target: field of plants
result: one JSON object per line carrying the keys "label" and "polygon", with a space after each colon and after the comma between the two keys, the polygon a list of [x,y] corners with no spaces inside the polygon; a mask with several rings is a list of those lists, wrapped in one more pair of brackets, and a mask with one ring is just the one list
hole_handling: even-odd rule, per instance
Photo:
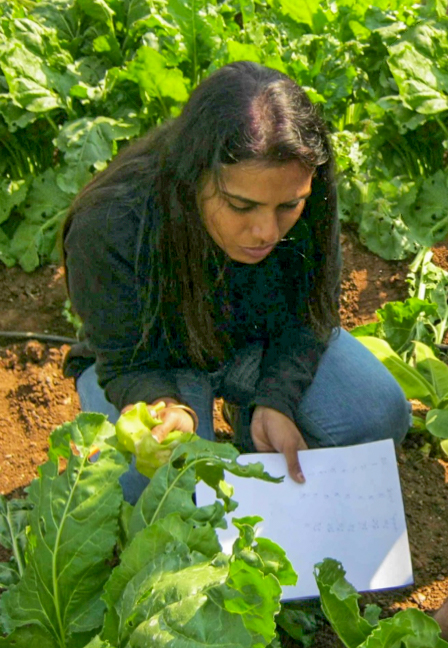
{"label": "field of plants", "polygon": [[[0,645],[52,648],[113,648],[147,646],[177,648],[298,645],[324,647],[341,645],[316,609],[279,609],[279,586],[293,578],[287,558],[268,541],[253,541],[254,518],[239,521],[240,539],[231,558],[220,555],[214,530],[231,501],[220,481],[223,469],[240,472],[230,445],[179,444],[154,479],[150,490],[135,508],[123,506],[116,480],[126,463],[109,425],[94,417],[71,423],[79,409],[73,386],[61,376],[62,341],[53,336],[75,337],[69,303],[64,306],[58,235],[69,203],[95,172],[104,168],[125,143],[179,112],[192,89],[213,70],[233,60],[252,60],[284,71],[301,84],[320,107],[330,129],[338,166],[338,187],[345,260],[341,305],[342,321],[390,369],[414,405],[414,425],[398,457],[417,585],[400,594],[378,596],[383,612],[368,606],[360,618],[354,592],[343,582],[341,566],[329,562],[317,570],[324,611],[346,647],[444,647],[433,621],[419,610],[433,611],[448,594],[448,567],[446,497],[448,441],[448,0],[428,0],[421,4],[404,0],[297,2],[290,0],[0,0],[0,283],[0,439],[2,462],[0,473],[0,542],[5,549],[0,570],[0,585],[8,591],[0,598]],[[209,511],[194,508],[190,496],[198,478],[214,486],[219,502]],[[20,333],[31,329],[54,339],[20,343]],[[89,463],[92,445],[102,448],[101,461]],[[39,478],[23,496],[40,463]],[[53,435],[47,459],[48,434],[62,424]]]}

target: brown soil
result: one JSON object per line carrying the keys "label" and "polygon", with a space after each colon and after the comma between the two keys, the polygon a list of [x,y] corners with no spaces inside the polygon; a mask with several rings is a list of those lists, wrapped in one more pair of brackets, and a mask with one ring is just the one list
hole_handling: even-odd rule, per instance
{"label": "brown soil", "polygon": [[[36,475],[38,465],[45,460],[49,433],[58,425],[74,418],[79,411],[79,401],[72,381],[61,376],[61,364],[67,345],[4,337],[0,336],[0,493],[10,496],[20,494]],[[420,450],[422,440],[413,435],[405,443],[399,454],[399,466],[413,560],[415,584],[405,589],[362,597],[362,603],[375,602],[384,608],[385,616],[409,606],[431,612],[438,608],[448,594],[448,543],[447,486],[448,462],[426,456]],[[16,332],[27,331],[73,337],[73,328],[62,315],[65,298],[64,280],[60,268],[48,266],[28,275],[16,267],[9,269],[0,266],[0,332]],[[347,329],[375,320],[374,311],[387,301],[402,300],[407,296],[406,263],[385,261],[372,254],[358,242],[356,235],[346,229],[343,234],[344,256],[343,292],[341,302],[342,323]],[[323,624],[313,645],[319,648],[342,646],[328,626]],[[434,261],[448,270],[448,248],[440,245],[435,252]],[[216,429],[224,434],[228,428],[222,418],[217,404],[215,414]]]}

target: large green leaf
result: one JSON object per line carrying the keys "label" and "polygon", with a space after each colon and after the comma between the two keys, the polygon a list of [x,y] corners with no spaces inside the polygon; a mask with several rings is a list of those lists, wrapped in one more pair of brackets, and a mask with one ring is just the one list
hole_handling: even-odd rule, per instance
{"label": "large green leaf", "polygon": [[4,44],[0,46],[0,60],[3,73],[8,84],[10,95],[16,104],[34,113],[45,113],[54,109],[66,107],[66,97],[75,80],[67,68],[73,60],[69,52],[61,47],[57,39],[55,30],[44,25],[32,18],[24,18],[15,21],[11,24],[15,38],[10,35]]}
{"label": "large green leaf", "polygon": [[23,212],[28,222],[42,224],[43,221],[47,221],[54,216],[60,214],[61,218],[69,206],[71,201],[71,196],[60,189],[56,181],[56,174],[53,168],[49,168],[43,173],[36,176],[32,182],[23,208]]}
{"label": "large green leaf", "polygon": [[7,220],[13,208],[20,204],[26,196],[29,183],[29,181],[24,179],[16,180],[11,180],[7,178],[3,178],[0,182],[0,224]]}
{"label": "large green leaf", "polygon": [[16,499],[8,500],[3,496],[0,495],[0,544],[5,548],[12,552],[15,560],[15,570],[21,574],[23,573],[25,566],[26,531],[28,523],[29,512],[31,507],[28,501],[21,499]]}
{"label": "large green leaf", "polygon": [[111,31],[114,31],[114,27],[113,18],[115,14],[113,10],[105,0],[77,0],[78,6],[83,10],[85,14],[91,17],[96,21],[105,23]]}
{"label": "large green leaf", "polygon": [[435,436],[441,439],[448,439],[448,409],[438,409],[436,408],[431,410],[427,413],[426,418],[425,424],[427,429]]}
{"label": "large green leaf", "polygon": [[31,112],[44,113],[64,106],[64,102],[58,93],[54,91],[50,78],[51,72],[40,58],[28,50],[18,41],[11,41],[8,46],[0,49],[0,62],[3,73],[8,83],[9,91],[13,99],[19,105]]}
{"label": "large green leaf", "polygon": [[38,23],[54,30],[61,45],[65,47],[66,43],[70,48],[75,44],[79,38],[79,30],[81,19],[81,15],[76,5],[76,0],[41,0],[33,9],[33,15]]}
{"label": "large green leaf", "polygon": [[389,201],[383,198],[378,198],[372,205],[367,204],[362,214],[359,230],[359,235],[360,241],[368,247],[371,251],[388,260],[397,260],[405,258],[409,253],[415,249],[412,243],[409,239],[409,228],[403,221],[400,214],[394,214]]}
{"label": "large green leaf", "polygon": [[117,140],[130,139],[139,133],[139,124],[134,121],[120,121],[102,116],[93,118],[87,117],[68,122],[64,125],[59,134],[56,141],[58,147],[64,154],[64,163],[57,174],[57,183],[61,190],[70,194],[76,194],[87,182],[91,178],[94,171],[102,170],[117,152]]}
{"label": "large green leaf", "polygon": [[211,1],[201,0],[168,0],[167,6],[168,14],[177,27],[183,40],[187,56],[188,64],[190,71],[189,77],[193,87],[200,81],[204,67],[213,60],[221,44],[224,27],[223,21],[216,8],[216,0]]}
{"label": "large green leaf", "polygon": [[381,323],[381,334],[377,337],[384,337],[394,351],[400,354],[409,348],[413,340],[418,339],[419,335],[421,340],[430,339],[430,335],[424,324],[429,322],[432,318],[437,317],[437,305],[427,300],[423,300],[413,297],[401,302],[388,302],[381,308],[375,311]]}
{"label": "large green leaf", "polygon": [[[171,513],[178,512],[184,520],[195,520],[201,523],[209,523],[215,526],[221,526],[225,511],[235,510],[236,504],[225,487],[224,474],[226,470],[240,477],[253,477],[276,482],[283,478],[273,478],[265,472],[262,463],[242,465],[237,462],[239,452],[230,444],[218,444],[197,438],[193,443],[182,443],[174,449],[169,463],[159,469],[135,506],[129,525],[131,537],[142,528]],[[197,508],[193,502],[196,482],[199,478],[213,488],[224,504],[217,502],[209,506]],[[179,459],[184,463],[180,471],[172,465]]]}
{"label": "large green leaf", "polygon": [[357,600],[360,596],[345,578],[345,571],[340,563],[330,558],[315,566],[316,579],[319,589],[322,607],[333,628],[347,648],[415,648],[448,648],[448,643],[440,638],[440,626],[430,617],[417,609],[409,609],[399,612],[391,619],[380,620],[375,627],[360,616]]}
{"label": "large green leaf", "polygon": [[434,388],[435,391],[440,400],[448,396],[448,366],[436,357],[433,351],[426,345],[420,342],[416,341],[414,347],[414,351],[415,365],[418,370]]}
{"label": "large green leaf", "polygon": [[187,83],[180,69],[167,67],[167,63],[164,57],[153,48],[146,46],[139,47],[139,49],[135,58],[128,64],[127,71],[127,77],[135,81],[139,86],[143,95],[149,98],[156,98],[163,103],[163,98],[170,98],[183,103],[188,98]]}
{"label": "large green leaf", "polygon": [[[21,582],[2,596],[0,603],[3,624],[8,631],[24,626],[43,628],[61,647],[69,644],[69,638],[101,627],[105,604],[100,599],[103,586],[110,573],[109,563],[118,533],[118,516],[123,494],[117,479],[128,467],[121,454],[104,444],[104,437],[113,433],[113,428],[101,414],[80,414],[75,421],[57,428],[50,438],[50,460],[39,469],[39,478],[32,483],[29,490],[29,500],[34,506],[30,516],[30,537],[27,567]],[[97,462],[91,463],[89,458],[93,442],[102,448]],[[62,458],[68,458],[66,470],[59,474],[59,463]],[[72,443],[76,446],[77,455],[69,451]]]}
{"label": "large green leaf", "polygon": [[421,611],[416,609],[409,608],[403,611],[398,612],[393,618],[389,619],[381,620],[366,641],[362,646],[364,648],[392,648],[396,646],[401,646],[405,648],[444,648],[448,647],[448,643],[439,638],[440,628],[436,622],[432,618]]}
{"label": "large green leaf", "polygon": [[430,403],[435,407],[439,400],[436,392],[432,385],[415,369],[406,363],[395,353],[387,342],[377,338],[363,336],[356,338],[380,360],[393,375],[402,388],[405,394],[408,399],[418,399],[425,403]]}
{"label": "large green leaf", "polygon": [[34,626],[32,627],[22,627],[18,629],[6,638],[0,638],[0,648],[60,648],[60,645],[45,629]]}
{"label": "large green leaf", "polygon": [[254,648],[257,644],[253,643],[251,635],[245,628],[240,616],[228,613],[202,593],[198,593],[173,603],[149,620],[144,622],[134,631],[129,646],[133,648],[145,648],[149,645],[153,648],[167,648],[174,646],[181,648],[202,648],[206,646],[210,648]]}
{"label": "large green leaf", "polygon": [[293,0],[281,0],[281,8],[283,13],[299,23],[304,23],[313,28],[313,19],[318,10],[321,3],[317,0],[305,0],[301,2],[296,2]]}
{"label": "large green leaf", "polygon": [[345,578],[345,571],[340,563],[332,559],[327,559],[315,566],[315,575],[320,595],[322,608],[327,618],[336,632],[347,648],[356,648],[362,645],[374,629],[372,625],[360,615],[358,604],[359,595],[353,587]]}
{"label": "large green leaf", "polygon": [[408,226],[413,237],[422,245],[429,247],[445,239],[448,235],[448,173],[444,170],[440,169],[423,181],[413,208],[406,220]]}
{"label": "large green leaf", "polygon": [[[115,570],[106,587],[104,599],[109,609],[106,619],[104,637],[112,641],[123,642],[128,639],[137,624],[157,613],[170,601],[190,595],[192,586],[194,591],[194,579],[201,573],[201,578],[212,579],[207,584],[225,581],[227,573],[227,567],[221,572],[210,568],[212,559],[220,549],[214,530],[210,527],[200,528],[183,521],[176,512],[142,529],[122,554],[120,564]],[[134,619],[132,626],[127,622],[130,618]],[[200,549],[205,549],[205,554],[201,553]],[[210,541],[209,549],[206,541]]]}
{"label": "large green leaf", "polygon": [[8,267],[13,266],[16,262],[16,260],[12,254],[10,249],[11,243],[8,237],[0,227],[0,261]]}
{"label": "large green leaf", "polygon": [[445,23],[440,22],[436,24],[427,21],[426,24],[418,24],[407,32],[404,38],[389,46],[390,55],[388,59],[388,63],[399,89],[400,95],[407,106],[415,111],[425,114],[435,114],[440,113],[448,109],[448,66],[439,64],[440,56],[444,57],[445,49],[439,49],[440,44],[444,43],[446,49],[448,29]]}

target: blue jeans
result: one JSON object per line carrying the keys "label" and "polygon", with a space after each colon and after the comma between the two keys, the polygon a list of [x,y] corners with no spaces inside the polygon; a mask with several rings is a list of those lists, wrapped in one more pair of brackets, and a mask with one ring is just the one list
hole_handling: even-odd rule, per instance
{"label": "blue jeans", "polygon": [[[313,382],[304,395],[294,419],[310,448],[351,445],[391,438],[397,443],[401,443],[411,424],[411,405],[406,399],[401,388],[387,369],[359,341],[341,328],[339,334],[332,337],[328,347],[321,359]],[[242,395],[241,401],[250,401],[258,375],[262,351],[261,345],[253,345],[246,350],[239,359],[237,369],[229,367],[212,374],[197,370],[176,370],[177,386],[183,401],[195,410],[199,419],[198,435],[213,441],[213,400],[216,395],[232,401],[239,388]],[[105,398],[92,365],[76,381],[82,410],[107,414],[112,424],[116,422],[120,412]],[[125,499],[133,504],[149,481],[132,467],[122,478]],[[250,413],[247,409],[245,417],[248,437]],[[252,450],[249,439],[247,449]]]}

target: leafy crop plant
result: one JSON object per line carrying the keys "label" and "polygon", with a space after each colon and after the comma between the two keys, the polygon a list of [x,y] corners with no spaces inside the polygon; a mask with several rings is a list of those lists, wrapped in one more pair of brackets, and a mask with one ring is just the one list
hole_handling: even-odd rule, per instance
{"label": "leafy crop plant", "polygon": [[[222,552],[215,529],[224,525],[224,514],[237,508],[229,485],[224,482],[224,470],[239,476],[279,481],[265,473],[261,462],[244,466],[237,463],[238,452],[232,445],[208,442],[191,435],[176,435],[149,465],[154,475],[134,507],[124,501],[118,478],[126,471],[131,454],[119,443],[114,428],[102,414],[84,413],[52,432],[47,462],[39,468],[39,475],[29,487],[27,500],[0,501],[0,542],[13,553],[10,562],[0,567],[0,585],[6,589],[0,600],[0,646],[22,648],[204,648],[257,648],[277,646],[275,619],[280,610],[281,586],[296,583],[296,575],[283,550],[268,539],[255,537],[254,526],[261,518],[249,517],[232,520],[240,533],[230,556]],[[154,422],[141,405],[122,416],[120,437],[134,449],[153,452],[145,440]],[[195,484],[201,479],[216,491],[217,499],[213,505],[198,507],[194,503]]]}
{"label": "leafy crop plant", "polygon": [[448,648],[448,643],[440,638],[440,629],[436,621],[420,610],[408,609],[399,612],[391,618],[379,620],[380,608],[375,605],[367,605],[363,616],[361,616],[358,605],[359,595],[352,585],[345,579],[345,571],[340,563],[330,558],[315,566],[315,574],[321,598],[322,607],[326,616],[346,648]]}

